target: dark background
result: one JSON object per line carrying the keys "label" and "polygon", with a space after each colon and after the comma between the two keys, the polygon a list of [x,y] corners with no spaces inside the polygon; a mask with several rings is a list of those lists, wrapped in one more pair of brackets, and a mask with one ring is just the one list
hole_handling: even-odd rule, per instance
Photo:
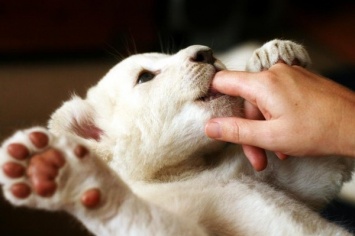
{"label": "dark background", "polygon": [[[87,88],[95,83],[111,67],[124,57],[133,53],[151,51],[162,51],[171,53],[191,44],[205,44],[217,51],[223,51],[234,46],[251,40],[262,42],[275,38],[292,39],[304,44],[313,59],[313,69],[353,89],[355,77],[355,5],[352,0],[318,1],[247,0],[241,1],[221,0],[212,2],[203,0],[147,0],[143,1],[135,0],[126,1],[112,0],[20,0],[12,1],[0,0],[0,141],[17,129],[39,124],[45,124],[50,114],[75,91],[78,95],[83,95]],[[74,219],[63,213],[49,213],[12,207],[0,197],[0,235],[89,235]],[[346,223],[350,227],[354,222],[352,206],[342,202],[334,202],[326,213],[327,217]]]}

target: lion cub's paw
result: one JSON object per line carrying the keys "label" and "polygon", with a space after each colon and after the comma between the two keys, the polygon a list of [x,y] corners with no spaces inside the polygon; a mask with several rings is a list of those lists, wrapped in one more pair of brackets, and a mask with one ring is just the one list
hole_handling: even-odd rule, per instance
{"label": "lion cub's paw", "polygon": [[24,205],[30,207],[42,208],[51,210],[58,209],[63,209],[77,205],[81,205],[87,208],[93,208],[100,205],[101,197],[100,184],[97,179],[95,181],[95,171],[90,171],[98,167],[95,159],[84,145],[80,144],[76,141],[63,137],[57,138],[43,128],[37,127],[21,131],[19,131],[5,141],[0,149],[0,182],[2,186],[5,198],[15,205]]}
{"label": "lion cub's paw", "polygon": [[247,70],[252,72],[256,72],[269,69],[270,67],[278,62],[283,62],[290,65],[299,65],[303,67],[308,67],[311,61],[309,56],[307,52],[303,46],[294,42],[286,40],[277,40],[277,39],[268,42],[254,52],[247,65]]}

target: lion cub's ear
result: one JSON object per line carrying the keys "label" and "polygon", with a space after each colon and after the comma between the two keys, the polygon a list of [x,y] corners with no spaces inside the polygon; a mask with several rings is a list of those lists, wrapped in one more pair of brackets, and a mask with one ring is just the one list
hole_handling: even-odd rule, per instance
{"label": "lion cub's ear", "polygon": [[97,114],[91,105],[86,101],[77,96],[73,96],[72,99],[66,102],[57,110],[52,114],[48,124],[49,129],[56,134],[67,134],[69,133],[87,139],[93,139],[97,141],[101,139],[103,132],[95,123],[95,118]]}

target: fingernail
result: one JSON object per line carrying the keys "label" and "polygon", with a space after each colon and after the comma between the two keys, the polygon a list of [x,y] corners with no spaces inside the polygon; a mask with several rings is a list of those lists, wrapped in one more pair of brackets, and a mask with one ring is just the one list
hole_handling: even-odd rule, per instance
{"label": "fingernail", "polygon": [[275,152],[275,153],[280,160],[284,160],[288,158],[288,155],[285,154],[280,152]]}
{"label": "fingernail", "polygon": [[222,137],[221,132],[221,128],[219,123],[215,122],[211,122],[207,123],[205,130],[208,137],[209,136],[211,138],[220,138]]}

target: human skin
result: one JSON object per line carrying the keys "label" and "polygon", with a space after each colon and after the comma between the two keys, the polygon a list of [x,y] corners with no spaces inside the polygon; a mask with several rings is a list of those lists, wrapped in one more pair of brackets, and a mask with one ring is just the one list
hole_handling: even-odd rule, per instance
{"label": "human skin", "polygon": [[218,92],[232,96],[242,96],[245,100],[245,118],[235,117],[228,117],[214,118],[206,124],[205,131],[207,136],[219,140],[242,144],[244,151],[250,162],[256,170],[266,169],[267,161],[264,149],[275,152],[281,160],[289,156],[317,156],[338,155],[355,157],[355,93],[347,88],[340,85],[331,80],[318,75],[298,66],[290,66],[283,63],[278,63],[269,69],[261,72],[256,72],[221,71],[216,74],[212,86]]}

